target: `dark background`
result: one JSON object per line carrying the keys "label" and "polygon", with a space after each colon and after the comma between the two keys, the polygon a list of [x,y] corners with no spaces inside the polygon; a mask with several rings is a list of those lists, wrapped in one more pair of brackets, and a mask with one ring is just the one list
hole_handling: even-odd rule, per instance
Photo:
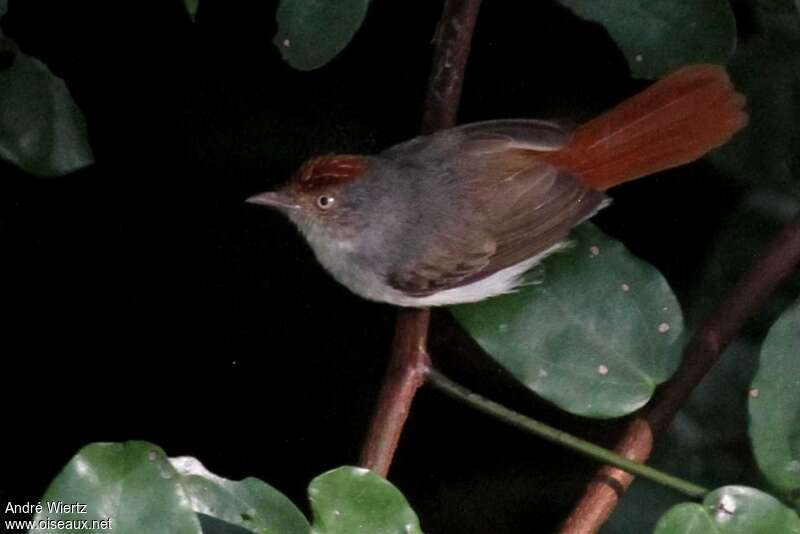
{"label": "dark background", "polygon": [[[0,162],[0,203],[2,346],[0,501],[35,501],[73,453],[88,442],[145,439],[162,446],[170,456],[195,455],[212,471],[231,479],[257,475],[306,508],[305,487],[312,477],[330,468],[356,462],[386,363],[393,330],[394,309],[354,297],[325,274],[293,228],[279,214],[242,203],[245,197],[283,182],[306,157],[327,152],[373,152],[417,134],[441,2],[375,0],[358,35],[340,56],[317,72],[297,72],[283,63],[272,43],[276,2],[202,0],[196,24],[191,23],[180,0],[127,3],[13,0],[2,27],[26,53],[39,57],[66,81],[86,116],[97,165],[60,179],[36,179]],[[483,417],[426,389],[415,404],[390,477],[403,490],[429,533],[546,532],[564,517],[592,471],[591,463]],[[460,116],[461,122],[507,117],[591,117],[646,85],[629,78],[625,60],[602,28],[582,21],[553,2],[494,1],[484,1],[475,34]],[[719,175],[709,163],[701,162],[613,190],[615,205],[595,219],[598,224],[664,273],[680,298],[697,300],[700,268],[724,216],[741,196],[742,188]],[[453,376],[500,401],[601,441],[611,439],[610,425],[570,418],[526,394],[490,363],[466,354],[441,316],[432,334],[436,360]]]}

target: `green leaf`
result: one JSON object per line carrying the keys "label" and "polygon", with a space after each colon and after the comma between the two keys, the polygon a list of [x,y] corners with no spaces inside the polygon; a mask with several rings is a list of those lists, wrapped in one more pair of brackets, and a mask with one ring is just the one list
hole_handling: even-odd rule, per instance
{"label": "green leaf", "polygon": [[[78,502],[87,505],[86,514],[72,513],[49,513],[45,510],[34,518],[58,520],[109,519],[116,534],[186,534],[251,532],[261,534],[307,534],[310,527],[302,513],[284,496],[263,482],[250,478],[238,482],[225,479],[208,472],[195,458],[183,457],[169,460],[160,448],[150,443],[133,441],[124,443],[97,443],[86,446],[74,457],[49,487],[42,502]],[[56,530],[41,529],[33,532],[61,532]],[[85,532],[103,532],[99,529]]]}
{"label": "green leaf", "polygon": [[301,511],[284,495],[265,483],[255,478],[247,478],[241,481],[233,481],[218,476],[206,470],[197,459],[190,457],[180,457],[169,460],[178,474],[180,484],[191,501],[191,506],[194,511],[246,529],[259,534],[307,534],[309,525]]}
{"label": "green leaf", "polygon": [[47,67],[38,59],[19,53],[10,68],[0,71],[0,129],[0,157],[10,161],[30,173],[41,176],[54,176],[66,174],[93,163],[93,157],[88,141],[84,117],[73,100],[63,80],[53,75]]}
{"label": "green leaf", "polygon": [[[0,0],[0,17],[2,17],[7,11],[7,0]],[[0,31],[0,35],[2,34]]]}
{"label": "green leaf", "polygon": [[[161,449],[149,442],[132,441],[124,443],[97,443],[86,446],[74,457],[51,484],[42,500],[44,510],[35,516],[34,521],[107,521],[104,525],[80,530],[90,533],[106,532],[109,526],[118,534],[301,534],[372,534],[422,534],[417,517],[401,493],[389,482],[368,470],[352,467],[342,467],[315,478],[309,486],[309,496],[315,520],[313,530],[304,516],[284,495],[262,481],[252,478],[236,481],[227,480],[206,470],[198,460],[188,457],[168,459]],[[87,509],[48,511],[47,503],[84,503]],[[59,533],[65,529],[53,527],[31,531]]]}
{"label": "green leaf", "polygon": [[762,347],[758,371],[752,383],[749,401],[750,424],[749,431],[755,456],[760,469],[769,482],[781,491],[794,496],[800,501],[800,394],[800,357],[800,301],[783,315],[771,328]]}
{"label": "green leaf", "polygon": [[661,518],[656,526],[655,534],[718,534],[720,531],[714,521],[702,505],[693,503],[681,503],[672,508]]}
{"label": "green leaf", "polygon": [[785,13],[757,4],[755,11],[755,33],[742,42],[730,64],[731,75],[738,90],[747,97],[750,116],[749,125],[722,149],[711,153],[710,158],[726,175],[743,183],[764,189],[767,185],[783,194],[789,193],[800,199],[800,130],[796,127],[800,112],[800,21],[796,12]]}
{"label": "green leaf", "polygon": [[515,293],[452,308],[454,315],[484,350],[535,392],[566,410],[579,415],[602,418],[622,416],[636,410],[647,402],[657,385],[667,379],[677,367],[680,357],[679,340],[683,325],[680,307],[668,284],[656,269],[635,257],[620,243],[606,236],[588,222],[575,229],[571,235],[573,246],[566,251],[551,255],[543,264],[543,282],[524,287]]}
{"label": "green leaf", "polygon": [[756,489],[743,486],[727,486],[709,493],[702,505],[685,503],[675,506],[662,517],[655,530],[656,534],[800,534],[800,520],[796,513],[771,496]]}
{"label": "green leaf", "polygon": [[[176,480],[176,473],[163,451],[156,446],[145,442],[132,441],[124,443],[96,443],[84,447],[67,465],[51,484],[41,501],[45,509],[34,517],[34,521],[110,520],[114,534],[202,534],[200,524],[186,494]],[[48,513],[47,504],[57,502],[86,504],[86,512]],[[62,529],[41,527],[30,532],[61,533]],[[110,530],[91,527],[80,532],[99,534]]]}
{"label": "green leaf", "polygon": [[685,64],[702,62],[725,63],[734,51],[736,43],[736,24],[728,0],[560,0],[560,2],[579,16],[602,24],[624,53],[634,76],[645,78],[657,78]]}
{"label": "green leaf", "polygon": [[199,5],[199,0],[184,0],[185,6],[192,20],[194,21],[196,16]]}
{"label": "green leaf", "polygon": [[273,41],[280,51],[285,61],[295,68],[301,70],[311,70],[321,67],[333,59],[350,41],[364,20],[370,0],[348,0],[330,1],[308,0],[281,0],[277,13],[278,31]]}
{"label": "green leaf", "polygon": [[404,496],[389,482],[366,469],[354,467],[341,467],[316,477],[309,486],[309,494],[314,518],[312,534],[422,534],[417,516],[408,504]]}

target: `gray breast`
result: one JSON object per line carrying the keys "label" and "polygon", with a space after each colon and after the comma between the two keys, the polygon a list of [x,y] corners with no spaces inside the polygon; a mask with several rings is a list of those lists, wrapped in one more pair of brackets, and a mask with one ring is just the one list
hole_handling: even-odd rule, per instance
{"label": "gray breast", "polygon": [[353,185],[352,194],[360,200],[360,209],[369,214],[366,220],[371,222],[369,230],[364,232],[357,251],[357,261],[386,277],[400,265],[404,265],[427,249],[434,235],[451,223],[452,212],[459,209],[458,178],[451,169],[441,164],[425,165],[420,163],[419,154],[403,154],[392,158],[378,158],[380,173],[370,173],[366,180]]}

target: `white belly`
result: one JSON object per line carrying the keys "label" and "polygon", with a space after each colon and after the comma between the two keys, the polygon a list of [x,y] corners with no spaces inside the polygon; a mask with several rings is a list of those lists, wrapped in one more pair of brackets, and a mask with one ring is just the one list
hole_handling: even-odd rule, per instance
{"label": "white belly", "polygon": [[442,306],[474,302],[502,294],[512,292],[519,287],[523,280],[523,274],[540,262],[548,255],[566,246],[563,242],[557,244],[541,253],[497,272],[480,280],[466,285],[444,290],[425,297],[412,297],[405,294],[388,286],[382,298],[372,298],[399,306],[412,307],[419,307]]}

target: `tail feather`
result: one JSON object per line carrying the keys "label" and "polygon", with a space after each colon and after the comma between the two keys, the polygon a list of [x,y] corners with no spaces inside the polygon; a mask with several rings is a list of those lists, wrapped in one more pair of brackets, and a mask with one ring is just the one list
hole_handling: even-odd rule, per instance
{"label": "tail feather", "polygon": [[695,65],[680,69],[609,111],[579,127],[572,140],[564,149],[544,154],[542,159],[569,171],[594,188],[603,190],[642,176],[694,161],[713,149],[727,142],[733,134],[746,125],[748,117],[744,110],[745,98],[735,91],[723,67],[712,65]]}

